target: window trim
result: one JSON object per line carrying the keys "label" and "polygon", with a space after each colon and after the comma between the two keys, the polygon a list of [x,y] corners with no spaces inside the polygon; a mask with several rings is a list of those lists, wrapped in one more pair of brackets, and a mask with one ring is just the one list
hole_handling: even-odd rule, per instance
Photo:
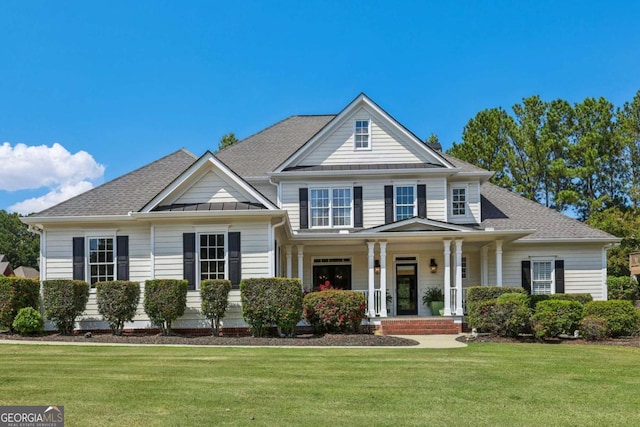
{"label": "window trim", "polygon": [[[452,218],[465,218],[470,216],[469,213],[470,211],[468,197],[469,199],[469,189],[467,184],[459,184],[457,185],[451,185],[450,192],[450,210]],[[461,203],[454,201],[454,190],[460,190],[460,189],[464,190],[464,214],[456,214],[454,210],[454,203]]]}
{"label": "window trim", "polygon": [[534,274],[534,265],[537,263],[550,263],[550,276],[551,280],[550,287],[550,293],[551,295],[556,293],[555,266],[556,257],[530,257],[531,267],[530,266],[531,288],[531,295],[542,295],[540,294],[534,293],[534,285],[536,281]]}
{"label": "window trim", "polygon": [[[364,119],[354,119],[353,132],[353,147],[354,151],[370,151],[372,150],[371,146],[371,142],[372,122],[370,118]],[[362,122],[366,121],[368,125],[367,126],[367,147],[358,147],[357,145],[356,138],[358,126],[357,125],[358,122]]]}
{"label": "window trim", "polygon": [[[308,192],[308,225],[309,229],[348,229],[354,227],[354,195],[353,186],[327,186],[325,187],[309,187]],[[344,190],[346,189],[350,190],[350,199],[349,208],[350,212],[349,219],[349,224],[343,225],[334,225],[333,222],[333,190]],[[329,207],[328,205],[329,213],[329,225],[325,226],[313,225],[312,204],[313,197],[312,196],[313,191],[317,191],[320,190],[328,190]]]}
{"label": "window trim", "polygon": [[[91,240],[106,239],[112,239],[112,258],[113,272],[111,281],[116,280],[117,278],[117,238],[116,234],[94,233],[85,233],[85,275],[86,281],[90,286],[90,291],[95,292],[95,283],[99,282],[92,283],[91,267],[92,263],[90,262],[91,254]],[[107,265],[110,263],[103,263],[95,265]]]}
{"label": "window trim", "polygon": [[[399,221],[397,213],[397,189],[400,187],[413,187],[413,213],[410,217],[404,218],[402,220],[411,218],[417,216],[417,184],[395,184],[393,187],[393,207],[394,221]],[[399,205],[402,206],[409,206],[407,205]]]}
{"label": "window trim", "polygon": [[228,239],[228,229],[220,230],[222,229],[201,229],[196,231],[196,276],[195,291],[199,291],[201,282],[203,280],[201,276],[201,261],[200,252],[201,248],[200,239],[201,235],[224,235],[224,280],[228,280],[229,276],[229,272]]}

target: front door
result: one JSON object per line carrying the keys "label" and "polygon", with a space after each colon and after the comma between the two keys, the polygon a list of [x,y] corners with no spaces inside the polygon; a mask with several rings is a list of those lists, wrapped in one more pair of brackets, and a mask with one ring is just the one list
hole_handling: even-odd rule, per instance
{"label": "front door", "polygon": [[397,264],[396,269],[397,311],[398,315],[417,315],[418,310],[417,299],[417,264]]}

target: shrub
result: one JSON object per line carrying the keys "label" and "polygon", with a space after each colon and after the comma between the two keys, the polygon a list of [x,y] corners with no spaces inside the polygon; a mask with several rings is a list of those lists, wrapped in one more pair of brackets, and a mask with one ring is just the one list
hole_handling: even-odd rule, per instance
{"label": "shrub", "polygon": [[252,334],[259,337],[265,335],[269,327],[273,325],[278,327],[279,333],[290,336],[294,334],[296,325],[302,318],[302,300],[303,296],[302,285],[299,279],[276,278],[253,278],[243,280],[240,285],[243,316],[244,320],[249,324]]}
{"label": "shrub", "polygon": [[44,329],[44,323],[41,315],[39,311],[31,307],[25,307],[20,309],[13,322],[13,327],[20,335],[30,335],[42,333]]}
{"label": "shrub", "polygon": [[610,336],[615,337],[633,335],[637,333],[640,322],[640,316],[638,311],[633,305],[631,301],[625,300],[612,300],[608,301],[594,301],[585,305],[583,313],[584,317],[591,316],[598,317],[604,319]]}
{"label": "shrub", "polygon": [[85,310],[89,295],[89,284],[83,281],[60,279],[62,280],[47,280],[43,282],[43,301],[46,318],[54,322],[59,332],[64,335],[69,335],[73,333],[76,318]]}
{"label": "shrub", "polygon": [[523,288],[517,287],[479,286],[475,286],[467,288],[467,304],[480,301],[485,301],[495,299],[501,295],[507,293],[522,293],[526,295],[526,292]]}
{"label": "shrub", "polygon": [[425,290],[422,299],[422,304],[428,307],[431,302],[436,301],[444,301],[444,296],[443,289],[436,287],[430,287]]}
{"label": "shrub", "polygon": [[215,336],[219,336],[220,321],[224,318],[225,312],[228,305],[228,297],[232,286],[231,281],[227,280],[218,279],[216,280],[206,280],[202,281],[200,286],[201,304],[201,310],[203,315],[210,320],[213,333]]}
{"label": "shrub", "polygon": [[0,326],[4,326],[14,333],[13,322],[20,309],[27,307],[38,309],[39,305],[39,281],[25,278],[0,277]]}
{"label": "shrub", "polygon": [[539,302],[536,306],[532,320],[534,333],[539,338],[552,338],[562,334],[572,334],[578,327],[579,321],[581,320],[583,307],[579,302],[568,300],[549,300]]}
{"label": "shrub", "polygon": [[493,309],[491,304],[480,304],[489,301],[495,301],[500,295],[510,293],[520,293],[526,296],[526,292],[523,288],[513,287],[483,286],[475,286],[467,288],[467,304],[469,324],[478,329],[484,331],[489,332],[493,330],[492,324],[496,321],[492,317]]}
{"label": "shrub", "polygon": [[122,335],[125,322],[132,321],[136,313],[140,295],[140,286],[138,282],[124,281],[110,281],[96,283],[97,304],[99,312],[109,324],[109,326],[115,335]]}
{"label": "shrub", "polygon": [[310,323],[316,332],[344,333],[351,332],[358,332],[361,322],[365,317],[365,299],[363,294],[358,292],[337,290],[329,290],[325,291],[308,293],[304,298],[304,312],[306,320]]}
{"label": "shrub", "polygon": [[585,304],[593,300],[592,295],[588,293],[567,294],[563,293],[559,293],[557,294],[533,295],[530,296],[531,302],[531,307],[535,308],[538,302],[552,300],[563,300],[576,301],[584,305]]}
{"label": "shrub", "polygon": [[163,335],[168,336],[171,332],[171,328],[172,322],[184,314],[186,307],[186,301],[188,289],[188,280],[161,279],[145,280],[144,310],[154,324],[158,325],[161,329]]}
{"label": "shrub", "polygon": [[501,295],[496,299],[475,302],[473,312],[469,317],[469,322],[471,326],[483,331],[489,332],[496,335],[516,337],[520,334],[529,332],[531,327],[531,311],[529,307],[529,300],[527,295],[523,293],[518,292],[516,293],[506,293]]}
{"label": "shrub", "polygon": [[618,277],[610,276],[612,277],[607,277],[608,299],[611,300],[630,300],[632,301],[640,299],[640,290],[638,282],[633,278],[628,276]]}
{"label": "shrub", "polygon": [[583,337],[587,340],[595,341],[604,339],[605,337],[609,336],[609,332],[606,324],[606,320],[602,318],[593,316],[585,316],[580,323],[579,329],[582,337]]}

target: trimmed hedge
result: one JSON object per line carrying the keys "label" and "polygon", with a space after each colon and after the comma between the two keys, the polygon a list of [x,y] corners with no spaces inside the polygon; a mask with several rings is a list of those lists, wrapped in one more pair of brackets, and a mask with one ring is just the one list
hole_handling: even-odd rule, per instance
{"label": "trimmed hedge", "polygon": [[32,307],[25,307],[20,309],[13,322],[13,328],[21,335],[30,335],[39,334],[44,331],[44,323],[40,312]]}
{"label": "trimmed hedge", "polygon": [[591,341],[601,340],[609,336],[609,331],[606,324],[606,320],[602,318],[593,316],[586,316],[581,320],[579,328],[581,336],[585,339]]}
{"label": "trimmed hedge", "polygon": [[336,333],[357,333],[362,321],[365,317],[365,299],[363,294],[359,292],[338,290],[326,290],[324,291],[308,293],[304,298],[304,312],[305,318],[312,326],[315,332],[319,333],[323,332]]}
{"label": "trimmed hedge", "polygon": [[69,280],[61,279],[59,280],[47,280],[43,282],[43,302],[46,318],[54,322],[59,332],[64,335],[71,335],[73,332],[76,318],[85,310],[89,295],[89,283],[78,280]]}
{"label": "trimmed hedge", "polygon": [[293,336],[295,332],[295,326],[302,318],[302,302],[303,294],[301,281],[297,279],[278,278],[251,278],[242,280],[240,284],[243,318],[249,324],[252,335],[260,337],[265,335],[272,325],[277,326],[279,333],[288,336]]}
{"label": "trimmed hedge", "polygon": [[471,327],[474,327],[481,331],[496,333],[495,331],[501,328],[496,328],[494,314],[496,304],[485,304],[489,301],[496,303],[497,298],[504,294],[521,294],[527,297],[527,293],[523,288],[515,287],[481,286],[474,286],[467,289],[467,306],[469,323]]}
{"label": "trimmed hedge", "polygon": [[501,295],[507,293],[521,293],[527,295],[527,292],[523,288],[519,287],[515,287],[505,286],[501,287],[495,286],[475,286],[467,288],[467,304],[481,301],[485,301],[489,300],[496,299]]}
{"label": "trimmed hedge", "polygon": [[516,293],[505,293],[501,295],[496,299],[474,302],[474,308],[473,312],[469,317],[469,324],[477,329],[501,336],[517,337],[519,334],[531,332],[531,311],[529,307],[529,299],[527,295],[523,293],[518,292]]}
{"label": "trimmed hedge", "polygon": [[608,298],[610,300],[628,300],[632,301],[640,299],[640,287],[637,281],[633,278],[629,276],[617,277],[612,276],[607,278]]}
{"label": "trimmed hedge", "polygon": [[145,280],[144,310],[154,324],[160,326],[163,335],[168,336],[171,332],[171,328],[172,322],[184,314],[186,307],[186,301],[188,289],[188,280],[161,279]]}
{"label": "trimmed hedge", "polygon": [[98,310],[108,323],[114,335],[122,335],[125,322],[132,321],[135,316],[140,296],[140,286],[138,282],[124,281],[108,281],[106,282],[99,282],[95,284],[96,289]]}
{"label": "trimmed hedge", "polygon": [[637,309],[633,306],[632,302],[627,300],[611,300],[609,301],[594,301],[585,305],[583,313],[584,317],[591,316],[600,318],[605,320],[606,325],[608,332],[611,337],[627,336],[637,334],[640,323],[640,314]]}
{"label": "trimmed hedge", "polygon": [[537,303],[542,301],[555,300],[563,300],[576,301],[584,305],[589,302],[593,301],[593,296],[589,293],[581,293],[573,294],[560,293],[556,294],[534,295],[530,295],[531,303],[531,307],[535,308]]}
{"label": "trimmed hedge", "polygon": [[33,279],[9,277],[0,277],[0,325],[8,328],[12,333],[14,332],[13,321],[21,308],[30,307],[37,310],[39,307],[39,290],[40,286],[39,281]]}
{"label": "trimmed hedge", "polygon": [[228,305],[228,298],[232,285],[230,280],[218,279],[212,280],[203,280],[200,285],[201,305],[201,312],[211,323],[212,331],[215,336],[219,336],[220,322],[224,317],[226,309]]}
{"label": "trimmed hedge", "polygon": [[539,338],[552,338],[562,334],[573,334],[578,327],[579,323],[582,318],[583,305],[577,301],[567,300],[549,300],[537,303],[532,320],[534,334]]}

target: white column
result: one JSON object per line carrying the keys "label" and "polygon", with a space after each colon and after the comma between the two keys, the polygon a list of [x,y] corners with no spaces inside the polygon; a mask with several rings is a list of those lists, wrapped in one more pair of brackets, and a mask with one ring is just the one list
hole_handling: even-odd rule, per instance
{"label": "white column", "polygon": [[303,261],[304,249],[304,245],[297,245],[298,266],[297,267],[297,276],[302,282],[303,278]]}
{"label": "white column", "polygon": [[368,313],[370,317],[375,317],[374,298],[374,260],[375,242],[367,242],[368,250]]}
{"label": "white column", "polygon": [[380,277],[380,286],[381,298],[380,317],[387,317],[386,294],[386,248],[387,242],[380,242],[380,264],[381,268]]}
{"label": "white column", "polygon": [[285,246],[286,250],[286,266],[287,278],[292,278],[292,247],[291,245],[287,245]]}
{"label": "white column", "polygon": [[487,246],[483,246],[481,250],[481,285],[484,286],[488,286],[488,248]]}
{"label": "white column", "polygon": [[462,296],[462,245],[463,239],[455,239],[455,250],[456,248],[455,257],[456,261],[455,276],[456,300],[456,315],[463,315]]}
{"label": "white column", "polygon": [[451,292],[451,267],[450,263],[451,259],[451,251],[450,253],[451,240],[443,240],[444,248],[444,316],[451,316],[451,303],[450,298]]}
{"label": "white column", "polygon": [[502,287],[502,246],[503,242],[500,240],[496,240],[496,286]]}
{"label": "white column", "polygon": [[151,224],[150,229],[150,278],[151,280],[155,279],[155,226]]}

